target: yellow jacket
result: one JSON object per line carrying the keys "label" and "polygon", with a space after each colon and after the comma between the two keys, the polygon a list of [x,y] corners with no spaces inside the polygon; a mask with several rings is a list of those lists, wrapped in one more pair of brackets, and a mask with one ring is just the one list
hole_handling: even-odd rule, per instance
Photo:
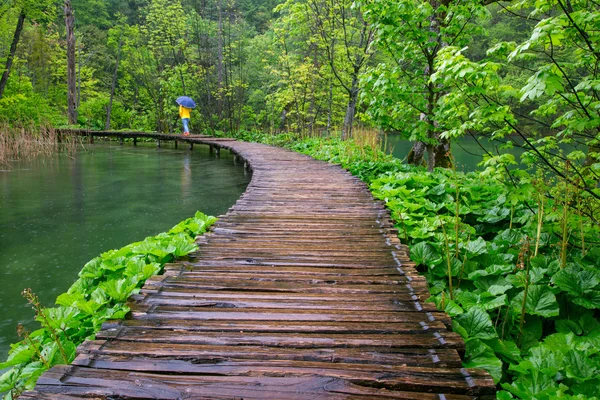
{"label": "yellow jacket", "polygon": [[184,107],[180,105],[179,112],[179,114],[182,119],[186,118],[189,119],[190,117],[190,113],[191,109],[189,108]]}

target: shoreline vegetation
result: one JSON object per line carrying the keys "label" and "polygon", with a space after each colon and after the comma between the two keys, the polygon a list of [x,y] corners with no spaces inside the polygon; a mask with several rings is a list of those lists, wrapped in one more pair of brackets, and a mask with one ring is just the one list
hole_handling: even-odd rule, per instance
{"label": "shoreline vegetation", "polygon": [[25,390],[33,389],[40,375],[55,365],[71,363],[75,357],[77,346],[87,339],[92,339],[105,321],[122,319],[130,310],[125,304],[130,295],[137,293],[149,277],[163,273],[165,264],[197,250],[196,237],[206,232],[217,219],[197,211],[194,216],[179,223],[170,230],[128,245],[120,249],[106,252],[88,262],[79,273],[79,279],[64,293],[56,298],[56,307],[44,307],[31,289],[24,289],[22,294],[35,312],[35,320],[39,322],[41,327],[30,333],[22,325],[17,326],[17,331],[23,340],[12,345],[7,360],[0,363],[0,369],[11,368],[0,377],[0,393],[6,392],[3,399],[11,400],[17,397]]}
{"label": "shoreline vegetation", "polygon": [[5,168],[10,168],[13,163],[20,160],[32,159],[41,156],[51,156],[59,152],[65,152],[71,156],[81,144],[80,138],[74,136],[60,135],[58,129],[46,124],[27,123],[11,124],[0,122],[0,167]]}

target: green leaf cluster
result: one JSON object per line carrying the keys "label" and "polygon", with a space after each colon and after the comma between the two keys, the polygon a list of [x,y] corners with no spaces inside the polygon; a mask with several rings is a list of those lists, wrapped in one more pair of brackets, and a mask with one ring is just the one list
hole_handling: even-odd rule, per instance
{"label": "green leaf cluster", "polygon": [[106,252],[88,262],[79,273],[79,279],[64,293],[58,296],[56,302],[57,307],[36,309],[36,320],[41,323],[41,328],[27,335],[25,340],[12,345],[7,361],[0,363],[0,369],[12,367],[0,377],[0,392],[9,391],[5,398],[9,399],[25,390],[32,389],[40,375],[54,365],[69,363],[75,358],[77,346],[87,339],[92,339],[106,320],[123,319],[130,310],[125,303],[130,295],[136,293],[149,277],[162,273],[165,264],[196,250],[195,237],[205,233],[210,226],[216,222],[216,218],[197,211],[194,216],[179,223],[169,231],[126,246],[120,249]]}

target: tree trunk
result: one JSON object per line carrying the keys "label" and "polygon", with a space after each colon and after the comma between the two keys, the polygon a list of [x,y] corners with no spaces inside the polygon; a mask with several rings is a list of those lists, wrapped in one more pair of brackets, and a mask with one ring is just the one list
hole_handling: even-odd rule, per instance
{"label": "tree trunk", "polygon": [[332,122],[333,99],[333,81],[330,80],[329,83],[328,110],[327,127],[328,128],[326,128],[328,136],[330,135]]}
{"label": "tree trunk", "polygon": [[434,166],[444,168],[453,168],[453,159],[451,151],[451,144],[450,140],[438,138],[438,144],[434,148]]}
{"label": "tree trunk", "polygon": [[110,130],[110,124],[113,100],[117,82],[118,74],[118,68],[119,64],[122,45],[122,32],[121,32],[119,41],[115,67],[111,88],[110,96],[107,111],[107,117],[105,126],[105,130]]}
{"label": "tree trunk", "polygon": [[77,69],[76,76],[77,85],[76,90],[76,109],[75,120],[77,120],[78,115],[77,111],[80,105],[81,91],[81,68],[82,64],[81,55],[81,47],[82,43],[79,43],[81,44],[77,47],[76,60],[76,65]]}
{"label": "tree trunk", "polygon": [[19,15],[18,19],[17,24],[11,45],[4,72],[0,81],[0,99],[2,98],[8,80],[14,57],[18,44],[23,27],[26,15],[24,11],[22,10]]}
{"label": "tree trunk", "polygon": [[223,50],[224,52],[223,35],[222,10],[223,0],[219,0],[218,5],[218,30],[217,35],[218,49],[217,72],[217,97],[216,101],[217,109],[217,113],[220,118],[222,111],[221,93],[223,85]]}
{"label": "tree trunk", "polygon": [[353,77],[351,90],[349,94],[349,98],[347,106],[347,110],[344,118],[342,132],[342,139],[347,139],[352,138],[353,128],[353,123],[356,112],[356,108],[359,91],[358,84],[358,76]]}
{"label": "tree trunk", "polygon": [[427,149],[426,145],[423,141],[415,142],[407,157],[407,162],[412,165],[419,166],[423,166],[426,164],[425,159],[425,153]]}
{"label": "tree trunk", "polygon": [[77,123],[76,90],[75,39],[74,33],[75,21],[72,7],[71,0],[64,0],[64,9],[67,39],[67,73],[68,95],[68,122],[72,125]]}

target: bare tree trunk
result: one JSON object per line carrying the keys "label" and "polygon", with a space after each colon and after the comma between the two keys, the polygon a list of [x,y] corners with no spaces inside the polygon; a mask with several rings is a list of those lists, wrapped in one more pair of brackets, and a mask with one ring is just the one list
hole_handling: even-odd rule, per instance
{"label": "bare tree trunk", "polygon": [[[80,105],[81,91],[81,69],[82,65],[81,54],[81,48],[83,40],[84,39],[80,38],[80,44],[77,48],[76,65],[77,69],[76,76],[77,85],[76,92],[76,109],[77,111]],[[77,120],[77,118],[78,114],[76,110],[76,115],[75,119]]]}
{"label": "bare tree trunk", "polygon": [[349,98],[347,106],[347,110],[344,118],[342,132],[342,139],[352,138],[353,124],[354,119],[356,112],[356,108],[358,96],[360,90],[358,86],[358,76],[354,74],[352,81],[351,90],[350,88]]}
{"label": "bare tree trunk", "polygon": [[327,129],[326,127],[328,136],[329,135],[331,130],[332,121],[332,117],[333,97],[333,83],[330,79],[329,84],[328,108]]}
{"label": "bare tree trunk", "polygon": [[26,14],[22,9],[17,22],[17,24],[11,45],[4,72],[0,81],[0,99],[2,98],[9,76],[12,65],[23,27]]}
{"label": "bare tree trunk", "polygon": [[221,93],[223,85],[223,54],[224,50],[223,37],[223,31],[222,12],[223,0],[219,0],[218,5],[218,30],[217,34],[218,50],[217,73],[217,113],[220,118],[222,111]]}
{"label": "bare tree trunk", "polygon": [[109,102],[107,110],[107,117],[105,126],[105,130],[110,130],[110,124],[113,100],[117,82],[118,74],[118,68],[119,64],[122,45],[122,31],[120,35],[116,60],[115,68],[112,82]]}
{"label": "bare tree trunk", "polygon": [[407,157],[407,162],[412,165],[421,166],[425,164],[425,153],[427,149],[425,143],[421,141],[417,141],[419,142],[415,142]]}
{"label": "bare tree trunk", "polygon": [[64,0],[64,9],[67,39],[67,73],[68,95],[68,118],[69,124],[76,124],[77,120],[76,93],[76,78],[75,35],[74,37],[75,20],[72,7],[71,0]]}

